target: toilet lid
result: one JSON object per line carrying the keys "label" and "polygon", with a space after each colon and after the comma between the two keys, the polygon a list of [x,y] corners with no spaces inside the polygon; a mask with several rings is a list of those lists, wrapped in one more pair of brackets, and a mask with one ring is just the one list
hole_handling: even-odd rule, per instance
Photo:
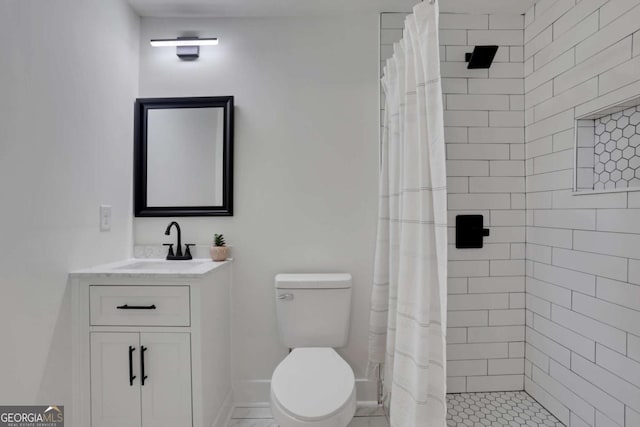
{"label": "toilet lid", "polygon": [[298,419],[309,421],[330,416],[339,411],[347,404],[354,393],[355,379],[352,369],[332,348],[299,348],[292,351],[278,366],[274,372],[271,384],[272,395],[277,400],[281,407]]}

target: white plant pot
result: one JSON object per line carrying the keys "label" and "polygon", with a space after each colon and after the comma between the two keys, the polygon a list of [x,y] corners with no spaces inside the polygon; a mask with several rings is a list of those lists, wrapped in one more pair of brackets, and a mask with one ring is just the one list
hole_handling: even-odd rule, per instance
{"label": "white plant pot", "polygon": [[211,258],[212,260],[217,262],[224,261],[228,258],[229,250],[230,249],[226,246],[211,246],[210,250]]}

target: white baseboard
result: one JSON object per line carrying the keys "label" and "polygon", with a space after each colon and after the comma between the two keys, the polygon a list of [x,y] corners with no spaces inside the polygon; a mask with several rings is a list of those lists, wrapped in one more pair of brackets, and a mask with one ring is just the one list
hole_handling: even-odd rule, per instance
{"label": "white baseboard", "polygon": [[231,418],[233,411],[234,406],[233,397],[233,391],[230,390],[225,398],[218,414],[212,424],[212,427],[227,427]]}
{"label": "white baseboard", "polygon": [[234,405],[240,407],[254,407],[253,403],[270,402],[270,380],[248,380],[246,381],[236,381],[233,386],[234,392]]}
{"label": "white baseboard", "polygon": [[[251,380],[247,381],[236,381],[234,384],[234,405],[238,407],[255,407],[270,401],[270,380]],[[377,386],[376,382],[365,378],[360,379],[356,379],[356,398],[358,402],[368,402],[372,401],[377,402]]]}

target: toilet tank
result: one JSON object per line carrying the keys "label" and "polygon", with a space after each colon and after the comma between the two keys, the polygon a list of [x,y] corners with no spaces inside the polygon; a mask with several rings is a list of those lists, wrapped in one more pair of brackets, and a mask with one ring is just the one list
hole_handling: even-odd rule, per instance
{"label": "toilet tank", "polygon": [[276,309],[279,333],[282,343],[289,348],[310,347],[344,347],[347,343],[350,323],[351,301],[351,275],[344,273],[335,273],[331,274],[278,274],[275,278]]}

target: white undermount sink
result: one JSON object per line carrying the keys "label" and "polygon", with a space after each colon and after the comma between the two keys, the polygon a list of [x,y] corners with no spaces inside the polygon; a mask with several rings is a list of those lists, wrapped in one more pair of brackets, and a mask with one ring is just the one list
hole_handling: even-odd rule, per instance
{"label": "white undermount sink", "polygon": [[189,270],[202,265],[205,261],[172,261],[155,260],[151,261],[133,261],[132,263],[119,266],[113,269],[118,270],[147,270],[178,271]]}

